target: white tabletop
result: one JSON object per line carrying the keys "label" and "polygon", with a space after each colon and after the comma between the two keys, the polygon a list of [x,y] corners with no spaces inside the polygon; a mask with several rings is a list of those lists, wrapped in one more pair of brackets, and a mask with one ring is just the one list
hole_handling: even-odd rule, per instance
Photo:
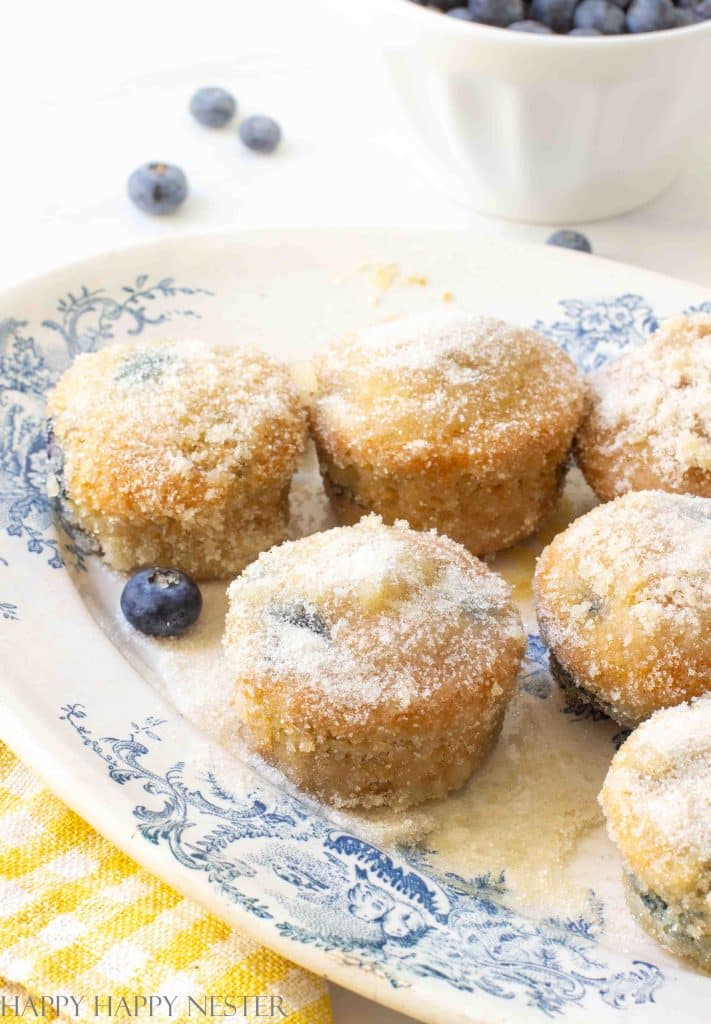
{"label": "white tabletop", "polygon": [[[450,200],[446,192],[420,178],[378,60],[376,23],[368,47],[354,37],[329,0],[181,0],[169,5],[126,0],[111,5],[75,0],[70,4],[15,4],[5,13],[0,84],[0,110],[4,141],[0,182],[0,288],[52,267],[108,249],[183,233],[280,226],[459,227],[472,233],[538,242],[547,238],[550,228],[490,220]],[[636,212],[585,227],[596,253],[711,285],[711,133],[706,126],[686,171],[666,195]],[[208,83],[232,88],[244,113],[268,113],[282,122],[286,142],[273,157],[259,157],[241,148],[232,129],[213,133],[192,123],[185,109],[192,90]],[[192,194],[178,217],[150,218],[133,209],[125,196],[125,179],[136,164],[158,159],[179,163],[188,175]],[[407,1019],[341,991],[333,992],[336,1024],[396,1024]]]}

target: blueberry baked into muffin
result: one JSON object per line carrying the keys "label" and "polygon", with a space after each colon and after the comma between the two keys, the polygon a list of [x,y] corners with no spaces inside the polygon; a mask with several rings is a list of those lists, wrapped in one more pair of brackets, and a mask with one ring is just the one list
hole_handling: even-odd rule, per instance
{"label": "blueberry baked into muffin", "polygon": [[506,583],[454,541],[431,532],[417,533],[401,522],[389,527],[373,514],[352,527],[341,527],[282,545],[263,554],[230,585],[224,649],[235,678],[235,697],[249,745],[296,784],[325,802],[342,807],[406,807],[439,797],[461,786],[490,751],[500,731],[506,707],[514,691],[525,638]]}
{"label": "blueberry baked into muffin", "polygon": [[630,736],[614,757],[599,798],[607,819],[608,832],[624,858],[625,897],[634,916],[651,935],[671,951],[690,960],[711,973],[711,693],[692,702],[658,712]]}
{"label": "blueberry baked into muffin", "polygon": [[658,489],[673,492],[684,492],[711,498],[711,314],[669,319],[647,344],[631,350],[590,377],[588,407],[575,442],[576,459],[588,482],[600,498],[608,500],[631,490]]}
{"label": "blueberry baked into muffin", "polygon": [[680,703],[711,689],[711,499],[653,491],[632,493],[597,507],[575,521],[541,553],[533,580],[540,634],[550,650],[551,668],[558,681],[579,700],[592,704],[626,727],[634,727],[658,709]]}
{"label": "blueberry baked into muffin", "polygon": [[316,390],[311,409],[312,427],[326,489],[341,523],[354,523],[367,511],[377,511],[388,524],[404,517],[414,529],[436,528],[466,546],[474,554],[487,554],[508,546],[533,532],[554,505],[563,479],[568,452],[582,413],[583,384],[568,356],[536,331],[465,313],[450,312],[430,314],[382,324],[336,340],[315,360]]}
{"label": "blueberry baked into muffin", "polygon": [[50,492],[59,498],[62,516],[96,541],[109,566],[126,571],[144,566],[166,565],[202,578],[234,575],[262,550],[285,538],[290,482],[306,440],[306,416],[287,368],[261,353],[185,340],[112,345],[98,352],[79,355],[47,397],[51,427],[51,459],[56,473],[50,479]]}

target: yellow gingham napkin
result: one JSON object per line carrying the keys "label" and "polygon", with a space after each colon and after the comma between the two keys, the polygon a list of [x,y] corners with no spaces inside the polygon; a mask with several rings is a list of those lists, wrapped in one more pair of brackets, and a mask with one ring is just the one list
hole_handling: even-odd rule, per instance
{"label": "yellow gingham napkin", "polygon": [[[238,1008],[230,1019],[264,1024],[270,1020],[290,1024],[332,1024],[325,983],[231,929],[145,871],[100,836],[44,788],[37,778],[0,742],[0,1019],[23,1019],[55,1018],[56,996],[82,998],[77,1010],[70,1000],[60,1014],[60,1020],[120,1022],[142,1020],[184,1022],[228,1018],[229,1002]],[[165,1001],[153,1003],[153,1014],[133,997],[167,996],[175,1000],[170,1008]],[[42,996],[54,998],[54,1004],[39,1004]],[[207,1017],[189,999],[208,1011]],[[107,999],[112,996],[111,1016]]]}

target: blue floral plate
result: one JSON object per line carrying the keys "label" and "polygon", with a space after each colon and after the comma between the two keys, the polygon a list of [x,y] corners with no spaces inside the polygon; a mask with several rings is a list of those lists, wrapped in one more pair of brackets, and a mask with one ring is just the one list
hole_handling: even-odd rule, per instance
{"label": "blue floral plate", "polygon": [[[76,354],[129,338],[173,335],[258,344],[287,359],[302,363],[331,336],[351,327],[407,312],[452,305],[535,325],[565,348],[585,372],[650,336],[661,317],[686,309],[711,308],[707,295],[694,286],[579,254],[476,240],[463,234],[305,231],[186,239],[104,256],[55,272],[0,298],[0,598],[4,668],[0,704],[0,735],[69,805],[149,870],[289,958],[369,997],[424,1021],[458,1022],[591,1021],[708,1022],[711,982],[655,946],[633,923],[622,904],[617,853],[606,838],[594,797],[621,734],[613,725],[563,701],[550,678],[530,605],[530,579],[534,558],[544,541],[593,502],[574,472],[558,512],[541,536],[498,558],[497,566],[512,581],[531,637],[520,689],[497,752],[462,794],[399,819],[337,816],[295,792],[283,779],[223,743],[209,657],[218,659],[220,587],[208,594],[206,626],[191,642],[153,643],[130,636],[117,611],[121,580],[98,562],[81,537],[62,536],[54,526],[45,493],[44,394]],[[305,464],[294,496],[296,533],[326,523],[311,465]]]}

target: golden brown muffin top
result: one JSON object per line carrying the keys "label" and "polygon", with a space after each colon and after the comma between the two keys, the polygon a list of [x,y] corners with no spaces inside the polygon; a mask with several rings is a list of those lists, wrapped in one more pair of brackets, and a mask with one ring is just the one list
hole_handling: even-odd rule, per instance
{"label": "golden brown muffin top", "polygon": [[582,412],[583,385],[568,355],[533,330],[462,312],[432,313],[382,324],[337,339],[315,361],[317,389],[311,412],[315,435],[340,466],[351,462],[386,468],[426,466],[432,462],[465,463],[485,473],[520,460],[529,452],[540,452],[560,444],[560,434],[572,436]]}
{"label": "golden brown muffin top", "polygon": [[628,491],[653,488],[711,496],[711,314],[688,317],[679,316],[666,321],[650,341],[612,362],[590,378],[589,409],[578,436],[579,461],[592,486],[605,499]]}
{"label": "golden brown muffin top", "polygon": [[600,796],[610,835],[632,870],[644,884],[669,902],[691,902],[711,918],[711,697],[710,693],[691,702],[657,712],[628,738],[614,757]]}
{"label": "golden brown muffin top", "polygon": [[195,509],[226,504],[247,478],[254,489],[289,475],[305,442],[306,418],[287,368],[259,351],[211,345],[195,340],[163,340],[113,345],[95,353],[79,355],[47,397],[55,438],[63,453],[65,486],[72,501],[87,511],[104,515],[187,518]]}
{"label": "golden brown muffin top", "polygon": [[534,580],[538,619],[542,634],[560,662],[581,685],[603,691],[613,706],[628,711],[630,718],[643,718],[660,706],[676,703],[711,687],[711,499],[651,491],[634,492],[591,511],[576,520],[545,549],[539,559]]}
{"label": "golden brown muffin top", "polygon": [[354,526],[337,528],[277,547],[260,555],[231,585],[224,646],[231,664],[245,684],[276,690],[285,713],[297,708],[315,722],[326,719],[344,730],[395,720],[411,724],[437,712],[440,705],[456,716],[458,692],[481,689],[482,711],[509,698],[498,681],[510,689],[525,643],[518,613],[512,603],[508,584],[458,544],[433,532],[412,532],[404,521],[386,527],[379,516],[369,515]]}

